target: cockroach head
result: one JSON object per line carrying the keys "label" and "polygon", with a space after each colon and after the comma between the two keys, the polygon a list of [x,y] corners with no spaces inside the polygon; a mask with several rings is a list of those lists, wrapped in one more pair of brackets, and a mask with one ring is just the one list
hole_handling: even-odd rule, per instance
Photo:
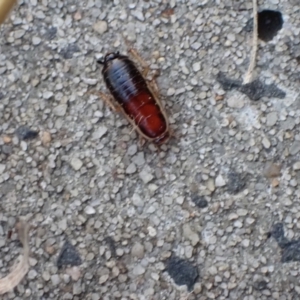
{"label": "cockroach head", "polygon": [[97,63],[102,64],[104,64],[119,57],[120,55],[118,50],[117,52],[115,52],[109,53],[105,55],[104,59],[101,59],[97,60]]}

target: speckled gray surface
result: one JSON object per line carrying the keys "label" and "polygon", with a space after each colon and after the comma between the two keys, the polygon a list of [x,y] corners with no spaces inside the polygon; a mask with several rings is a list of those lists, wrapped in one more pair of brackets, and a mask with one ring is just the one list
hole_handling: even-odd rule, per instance
{"label": "speckled gray surface", "polygon": [[[31,269],[18,287],[2,299],[200,299],[281,299],[300,299],[299,262],[281,263],[281,251],[275,239],[267,238],[273,224],[283,222],[288,240],[300,238],[300,207],[298,186],[300,178],[300,111],[299,100],[300,7],[298,1],[267,0],[259,4],[259,9],[278,9],[283,13],[284,25],[278,35],[268,43],[260,42],[255,77],[267,84],[274,84],[286,93],[286,98],[264,98],[253,102],[238,90],[224,91],[216,79],[220,71],[235,80],[241,80],[248,67],[252,35],[243,29],[252,15],[252,1],[173,1],[107,1],[103,0],[75,1],[21,0],[0,30],[0,195],[0,277],[5,276],[20,250],[15,232],[9,240],[5,237],[19,216],[29,217],[35,227],[31,232]],[[159,86],[175,137],[158,152],[152,145],[140,146],[138,138],[123,116],[115,113],[95,94],[96,90],[106,91],[96,60],[112,50],[127,54],[123,34],[154,69],[160,69]],[[184,286],[177,286],[165,271],[166,263],[172,255],[185,260],[198,269],[199,276],[190,294]],[[57,268],[57,260],[63,246],[68,239],[83,260],[80,266]],[[39,131],[39,137],[21,140],[16,130],[22,126]],[[198,196],[209,205],[198,205],[194,201]]]}

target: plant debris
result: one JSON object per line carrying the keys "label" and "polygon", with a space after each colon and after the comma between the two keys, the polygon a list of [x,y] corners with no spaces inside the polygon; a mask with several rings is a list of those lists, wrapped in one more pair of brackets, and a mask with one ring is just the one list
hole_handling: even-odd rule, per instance
{"label": "plant debris", "polygon": [[29,270],[29,233],[30,225],[24,221],[20,221],[16,226],[18,233],[19,238],[23,246],[23,255],[20,255],[12,267],[10,273],[5,277],[0,279],[0,294],[2,295],[14,289],[22,280]]}

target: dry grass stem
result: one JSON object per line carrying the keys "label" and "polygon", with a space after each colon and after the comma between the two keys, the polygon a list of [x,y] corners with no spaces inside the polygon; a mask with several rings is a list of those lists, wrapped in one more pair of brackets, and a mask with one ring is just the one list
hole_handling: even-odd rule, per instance
{"label": "dry grass stem", "polygon": [[5,277],[0,280],[0,295],[4,294],[14,289],[21,281],[27,273],[29,269],[29,233],[30,225],[24,221],[20,221],[17,226],[18,234],[19,238],[22,243],[23,247],[23,255],[20,255],[12,267],[11,272]]}

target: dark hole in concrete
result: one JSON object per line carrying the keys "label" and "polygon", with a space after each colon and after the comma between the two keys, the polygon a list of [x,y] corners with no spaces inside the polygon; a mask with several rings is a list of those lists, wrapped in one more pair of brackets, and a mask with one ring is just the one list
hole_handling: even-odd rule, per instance
{"label": "dark hole in concrete", "polygon": [[[282,15],[279,11],[269,10],[264,10],[258,13],[258,37],[262,40],[266,42],[271,41],[276,35],[280,29],[282,29],[283,24],[283,20]],[[253,18],[251,18],[247,23],[244,29],[248,32],[252,31],[253,29]]]}
{"label": "dark hole in concrete", "polygon": [[268,10],[264,10],[258,13],[258,35],[260,39],[266,42],[267,42],[273,39],[276,35],[281,28],[282,30],[283,21],[282,14],[278,11]]}

